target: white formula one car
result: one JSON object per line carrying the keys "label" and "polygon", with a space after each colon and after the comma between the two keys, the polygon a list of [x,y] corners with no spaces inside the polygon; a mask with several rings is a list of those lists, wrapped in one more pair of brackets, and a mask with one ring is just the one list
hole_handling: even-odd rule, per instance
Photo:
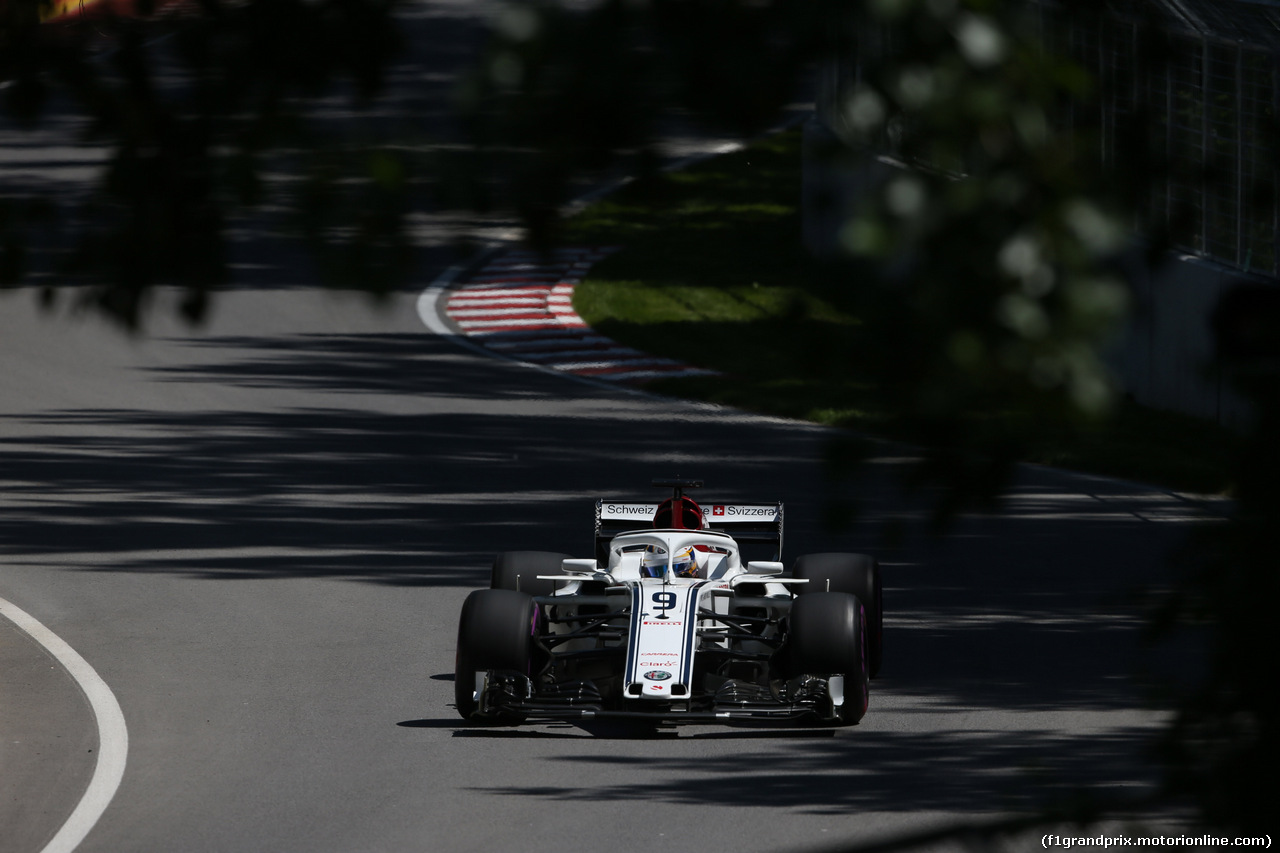
{"label": "white formula one car", "polygon": [[[517,724],[531,718],[633,717],[660,721],[721,722],[748,719],[805,719],[832,725],[857,724],[867,709],[869,681],[879,670],[882,640],[881,580],[877,561],[861,554],[813,554],[798,558],[788,576],[781,560],[783,505],[724,504],[705,510],[682,493],[701,482],[662,479],[653,485],[674,487],[674,497],[660,504],[596,501],[596,558],[576,559],[561,554],[527,551],[501,553],[494,562],[490,588],[472,592],[463,604],[458,635],[455,680],[456,708],[463,718],[476,723]],[[744,560],[740,543],[767,543],[775,546],[771,561]]]}

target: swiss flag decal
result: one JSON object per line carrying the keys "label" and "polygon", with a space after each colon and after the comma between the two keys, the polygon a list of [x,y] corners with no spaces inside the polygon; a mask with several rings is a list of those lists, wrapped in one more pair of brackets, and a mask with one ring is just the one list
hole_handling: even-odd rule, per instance
{"label": "swiss flag decal", "polygon": [[712,509],[712,516],[724,516],[725,512],[725,507],[722,505],[714,505]]}

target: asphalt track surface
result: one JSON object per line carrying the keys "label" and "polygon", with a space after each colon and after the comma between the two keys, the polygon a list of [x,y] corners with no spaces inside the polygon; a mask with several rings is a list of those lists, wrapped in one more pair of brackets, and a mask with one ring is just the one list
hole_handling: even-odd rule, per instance
{"label": "asphalt track surface", "polygon": [[[1166,558],[1204,518],[1195,505],[1158,489],[1027,468],[1001,512],[967,519],[936,543],[915,535],[896,548],[881,548],[882,523],[919,521],[922,503],[892,487],[903,453],[886,447],[853,488],[865,510],[853,529],[831,533],[822,523],[828,498],[850,492],[830,483],[824,430],[597,386],[489,358],[428,332],[415,311],[420,286],[373,307],[365,298],[325,293],[258,265],[218,299],[207,326],[191,330],[160,305],[145,336],[130,339],[100,321],[41,312],[29,290],[0,296],[0,596],[36,618],[83,656],[116,696],[129,730],[127,765],[120,788],[78,851],[597,851],[603,846],[780,851],[889,837],[980,817],[1026,811],[1075,791],[1142,792],[1153,776],[1139,755],[1162,715],[1144,704],[1131,677],[1144,666],[1129,590],[1164,578]],[[653,476],[700,476],[714,499],[786,501],[788,557],[811,551],[872,550],[885,563],[886,654],[866,719],[853,729],[689,727],[652,732],[565,723],[482,729],[462,724],[451,706],[455,623],[465,593],[484,584],[495,551],[530,548],[589,554],[595,496],[646,497]],[[0,852],[41,851],[85,793],[99,746],[88,701],[55,659],[0,617]],[[440,248],[428,250],[424,286],[454,259]]]}

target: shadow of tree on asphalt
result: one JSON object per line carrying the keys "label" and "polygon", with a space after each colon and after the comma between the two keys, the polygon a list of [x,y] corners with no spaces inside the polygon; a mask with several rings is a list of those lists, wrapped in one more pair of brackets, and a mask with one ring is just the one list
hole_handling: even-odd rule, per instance
{"label": "shadow of tree on asphalt", "polygon": [[[841,732],[835,739],[786,737],[784,745],[742,738],[741,749],[709,755],[702,752],[700,738],[664,739],[661,755],[638,757],[563,755],[548,760],[568,766],[569,776],[582,763],[607,762],[616,767],[616,784],[585,787],[559,786],[489,787],[472,791],[533,798],[558,803],[633,802],[655,807],[735,804],[742,808],[778,808],[816,815],[900,811],[990,813],[1027,811],[1075,796],[1082,787],[1098,794],[1134,792],[1139,786],[1133,779],[1134,758],[1146,731],[1122,729],[1089,738],[1056,736],[1047,732],[976,732],[961,738],[962,748],[956,748],[956,732],[900,733],[881,731]],[[734,739],[736,733],[719,733],[716,737]]]}
{"label": "shadow of tree on asphalt", "polygon": [[[1131,589],[1163,577],[1165,555],[1180,543],[1191,508],[1164,492],[1039,470],[1026,472],[1000,514],[966,517],[940,541],[914,535],[889,548],[879,538],[886,520],[920,531],[928,518],[892,484],[902,451],[880,446],[859,486],[868,499],[852,529],[826,530],[822,510],[834,489],[821,468],[824,433],[774,421],[612,393],[523,370],[457,359],[448,343],[426,335],[307,335],[281,341],[240,337],[197,340],[188,363],[155,368],[156,382],[231,385],[266,391],[252,412],[79,410],[29,415],[1,450],[0,558],[57,571],[155,573],[198,580],[330,579],[424,590],[483,586],[495,551],[524,548],[590,553],[595,497],[647,497],[652,476],[699,476],[712,500],[783,500],[787,506],[787,556],[830,550],[874,551],[884,563],[887,617],[884,675],[873,684],[871,712],[861,726],[830,734],[701,728],[658,738],[661,750],[565,748],[600,740],[587,729],[531,724],[527,729],[473,729],[459,720],[402,722],[405,728],[452,729],[456,737],[554,739],[559,746],[541,760],[575,771],[607,762],[615,783],[587,787],[494,785],[475,792],[561,803],[738,804],[813,813],[1026,810],[1086,788],[1104,792],[1144,791],[1151,778],[1140,752],[1152,728],[1131,679],[1143,659]],[[323,391],[324,408],[289,403],[298,388]],[[938,715],[927,732],[901,730],[908,715]],[[705,750],[711,740],[734,746]]]}

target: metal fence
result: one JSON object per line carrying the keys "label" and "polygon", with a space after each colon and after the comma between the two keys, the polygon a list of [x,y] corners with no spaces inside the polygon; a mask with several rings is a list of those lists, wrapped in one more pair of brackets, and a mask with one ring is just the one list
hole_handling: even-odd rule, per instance
{"label": "metal fence", "polygon": [[[1169,167],[1153,189],[1143,228],[1163,233],[1175,247],[1250,272],[1280,277],[1280,178],[1277,145],[1277,117],[1280,113],[1280,0],[1106,0],[1106,13],[1082,12],[1067,0],[1028,0],[1031,23],[1045,48],[1068,56],[1097,76],[1103,96],[1094,106],[1071,105],[1060,118],[1069,128],[1076,124],[1099,129],[1103,158],[1113,159],[1125,121],[1140,113]],[[843,118],[839,107],[860,77],[858,57],[894,50],[886,32],[860,31],[852,55],[830,66],[818,112],[839,135]],[[1080,115],[1083,109],[1099,110],[1102,114]]]}
{"label": "metal fence", "polygon": [[[1098,76],[1104,96],[1099,107],[1106,156],[1114,157],[1115,130],[1140,104],[1158,149],[1162,141],[1168,171],[1153,189],[1146,227],[1162,230],[1176,247],[1246,271],[1275,276],[1280,273],[1280,245],[1276,132],[1280,87],[1280,4],[1229,0],[1113,0],[1108,15],[1083,21],[1079,16],[1066,16],[1069,55]],[[1055,24],[1064,23],[1059,10],[1042,2],[1040,14]]]}

